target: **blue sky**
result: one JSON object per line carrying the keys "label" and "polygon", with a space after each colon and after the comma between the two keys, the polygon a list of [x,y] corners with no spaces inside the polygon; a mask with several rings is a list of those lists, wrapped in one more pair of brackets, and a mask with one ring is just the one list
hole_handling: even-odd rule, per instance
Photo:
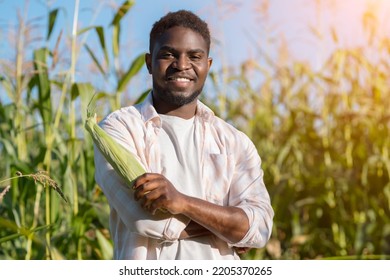
{"label": "blue sky", "polygon": [[[167,12],[180,9],[186,9],[194,11],[209,23],[214,38],[214,42],[218,42],[215,54],[222,53],[217,48],[223,48],[226,55],[233,63],[238,63],[247,57],[251,42],[247,35],[256,24],[256,14],[251,11],[256,1],[223,1],[213,0],[209,1],[203,0],[192,1],[142,0],[138,0],[124,20],[123,33],[124,37],[123,41],[131,42],[131,46],[135,54],[147,49],[148,43],[148,33],[153,23]],[[28,4],[28,18],[32,18],[46,15],[47,8],[44,0],[0,0],[0,22],[2,27],[0,35],[3,39],[6,35],[9,25],[15,24],[17,10],[22,10],[27,1]],[[103,0],[80,0],[79,19],[79,28],[92,25],[108,25],[113,13],[112,5],[119,5],[123,1]],[[51,8],[62,7],[58,25],[66,26],[68,34],[72,25],[72,20],[75,3],[73,0],[49,0]],[[0,45],[0,54],[5,55],[8,46],[4,43]],[[260,31],[260,25],[255,28]]]}
{"label": "blue sky", "polygon": [[[169,11],[181,9],[188,9],[197,13],[209,23],[215,42],[219,42],[215,46],[215,55],[221,54],[222,48],[225,59],[234,64],[255,55],[256,50],[255,41],[261,44],[261,40],[271,36],[280,39],[283,35],[293,55],[301,59],[313,59],[321,51],[314,39],[313,28],[321,28],[328,41],[330,32],[329,26],[334,25],[344,39],[343,43],[348,44],[353,38],[348,39],[351,29],[360,19],[363,9],[369,5],[380,7],[383,18],[389,17],[389,9],[388,0],[345,0],[341,1],[329,0],[316,1],[310,0],[249,0],[245,1],[231,0],[205,0],[189,1],[167,0],[138,0],[125,19],[124,35],[136,52],[147,48],[149,30],[155,21]],[[75,0],[69,0],[0,0],[0,39],[6,38],[8,26],[16,23],[16,10],[21,9],[28,3],[28,18],[46,15],[47,3],[53,8],[58,7],[62,8],[59,20],[66,23],[69,33],[71,28]],[[119,0],[80,0],[79,19],[79,27],[88,26],[94,24],[108,25],[113,13],[112,5],[123,3]],[[256,9],[260,7],[265,7],[268,2],[268,11],[266,19],[260,20],[261,14]],[[5,55],[7,46],[4,42],[0,46],[0,55]],[[276,39],[275,46],[268,46],[273,43],[263,41],[263,47],[276,47]],[[323,52],[327,49],[325,42],[321,41],[324,47]],[[389,27],[388,22],[384,25]],[[316,5],[317,1],[321,5]]]}

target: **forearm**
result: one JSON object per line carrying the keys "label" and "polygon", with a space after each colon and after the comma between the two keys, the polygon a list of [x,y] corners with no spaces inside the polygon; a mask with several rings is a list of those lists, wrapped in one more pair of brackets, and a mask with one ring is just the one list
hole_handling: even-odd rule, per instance
{"label": "forearm", "polygon": [[169,180],[160,174],[146,173],[137,179],[133,187],[135,200],[140,202],[140,206],[148,212],[155,214],[158,209],[164,209],[174,215],[180,214],[194,221],[207,229],[217,236],[229,243],[237,243],[245,236],[249,229],[249,220],[245,213],[241,208],[229,206],[222,206],[200,199],[188,196],[176,190]]}
{"label": "forearm", "polygon": [[249,230],[249,221],[244,211],[240,208],[229,206],[220,206],[194,197],[184,196],[183,199],[183,206],[180,213],[188,217],[192,220],[201,225],[222,239],[230,243],[235,243],[241,241]]}

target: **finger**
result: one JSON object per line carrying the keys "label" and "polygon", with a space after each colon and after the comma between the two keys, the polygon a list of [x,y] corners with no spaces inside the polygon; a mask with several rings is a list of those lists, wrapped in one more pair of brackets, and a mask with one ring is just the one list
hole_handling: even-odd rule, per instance
{"label": "finger", "polygon": [[151,191],[145,192],[139,199],[141,200],[141,204],[145,209],[149,209],[149,208],[154,201],[160,198],[161,194],[161,192],[159,189],[155,189]]}
{"label": "finger", "polygon": [[137,189],[141,186],[148,181],[149,173],[146,173],[136,178],[132,187],[133,189]]}
{"label": "finger", "polygon": [[151,181],[159,177],[159,174],[153,173],[146,173],[140,176],[135,180],[132,188],[135,189],[139,188],[141,186],[147,182]]}
{"label": "finger", "polygon": [[134,193],[134,197],[136,201],[140,200],[141,199],[147,194],[157,189],[158,187],[158,182],[154,181],[148,181],[143,184],[138,186],[135,190]]}
{"label": "finger", "polygon": [[142,208],[149,212],[153,213],[154,214],[159,208],[163,208],[164,204],[165,206],[166,197],[163,192],[162,193],[160,189],[156,189],[154,190],[146,193],[141,196],[137,196],[136,200],[138,200]]}

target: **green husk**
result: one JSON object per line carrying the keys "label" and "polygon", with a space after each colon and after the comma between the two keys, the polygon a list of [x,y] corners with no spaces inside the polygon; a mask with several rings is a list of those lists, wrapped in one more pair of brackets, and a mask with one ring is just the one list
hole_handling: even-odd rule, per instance
{"label": "green husk", "polygon": [[95,145],[99,150],[105,158],[111,165],[118,174],[119,176],[123,178],[130,188],[134,183],[135,179],[147,172],[142,165],[138,161],[133,154],[117,142],[100,127],[97,123],[96,118],[96,114],[88,114],[85,123],[85,127],[91,136]]}

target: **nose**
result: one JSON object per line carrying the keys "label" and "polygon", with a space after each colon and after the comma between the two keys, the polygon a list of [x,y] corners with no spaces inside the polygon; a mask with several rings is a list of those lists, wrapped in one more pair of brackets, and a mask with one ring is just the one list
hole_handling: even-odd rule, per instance
{"label": "nose", "polygon": [[190,68],[191,66],[191,65],[188,58],[184,55],[181,55],[177,57],[173,63],[173,67],[179,70],[186,70]]}

